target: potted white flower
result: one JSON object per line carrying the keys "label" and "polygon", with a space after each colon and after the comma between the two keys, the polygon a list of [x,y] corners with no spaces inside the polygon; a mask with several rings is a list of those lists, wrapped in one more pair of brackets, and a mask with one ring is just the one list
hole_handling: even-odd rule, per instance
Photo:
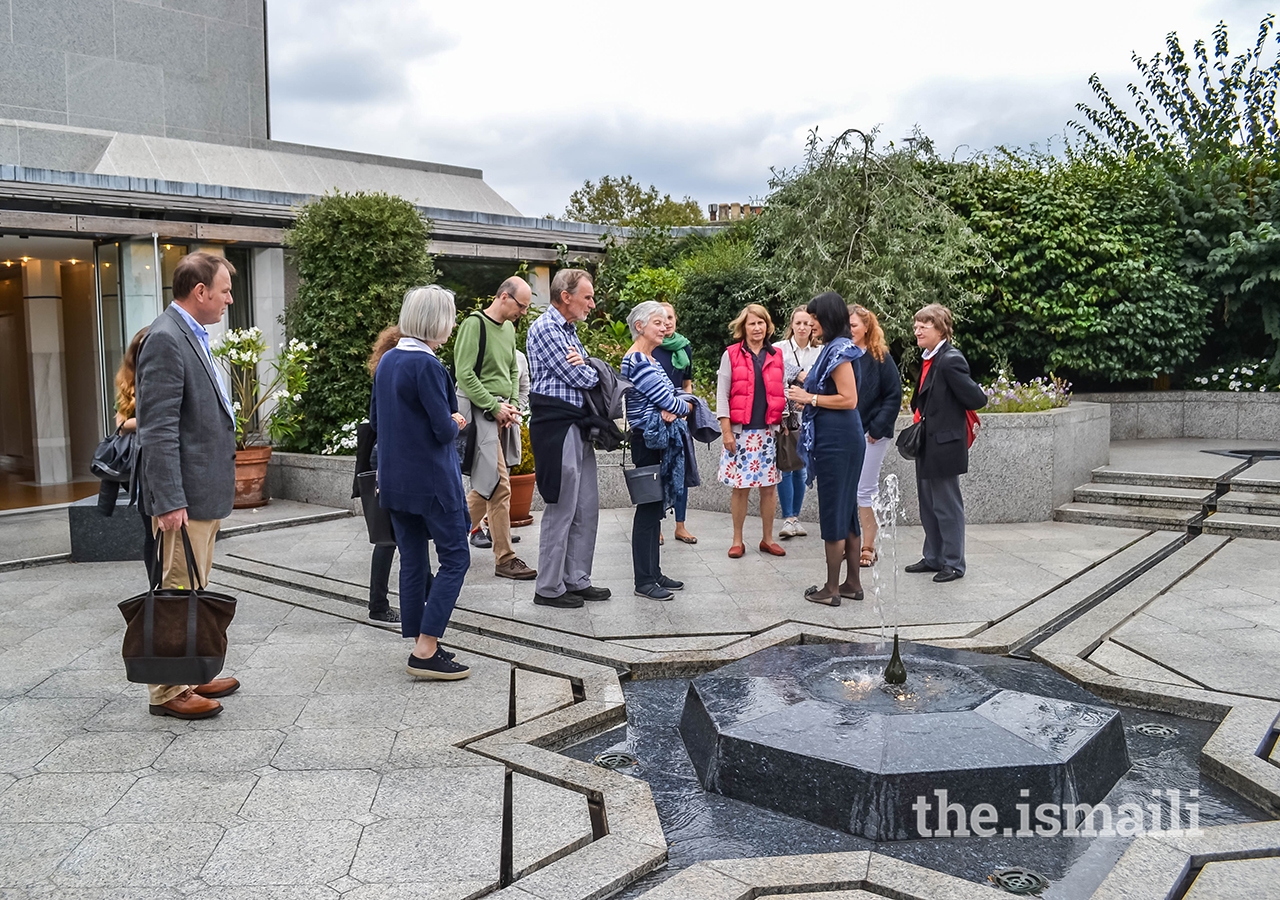
{"label": "potted white flower", "polygon": [[230,379],[232,403],[236,421],[236,491],[235,508],[251,508],[268,503],[264,495],[265,479],[273,444],[285,441],[295,435],[301,419],[300,402],[307,385],[307,370],[315,345],[294,339],[280,345],[271,365],[270,379],[259,379],[258,366],[268,350],[266,340],[260,328],[229,329],[212,348],[212,353],[223,365]]}

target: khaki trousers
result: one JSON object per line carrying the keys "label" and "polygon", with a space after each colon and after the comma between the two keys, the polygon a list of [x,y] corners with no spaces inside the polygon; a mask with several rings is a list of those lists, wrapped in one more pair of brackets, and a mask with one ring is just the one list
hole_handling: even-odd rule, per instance
{"label": "khaki trousers", "polygon": [[497,461],[499,480],[490,498],[486,499],[474,490],[470,491],[467,498],[472,530],[478,527],[487,514],[496,565],[503,565],[516,557],[511,541],[510,506],[511,491],[509,471],[505,461],[502,441],[500,436],[497,446]]}
{"label": "khaki trousers", "polygon": [[[162,556],[162,588],[192,588],[180,531],[163,532]],[[207,585],[211,571],[214,545],[221,520],[190,520],[186,526],[191,543],[201,585]],[[162,705],[193,686],[189,685],[148,685],[150,705]],[[159,531],[158,518],[152,517],[153,534]]]}

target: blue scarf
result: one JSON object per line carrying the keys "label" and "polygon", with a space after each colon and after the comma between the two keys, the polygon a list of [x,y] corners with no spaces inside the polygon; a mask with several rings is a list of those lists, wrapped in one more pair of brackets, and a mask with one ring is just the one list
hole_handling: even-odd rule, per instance
{"label": "blue scarf", "polygon": [[[836,368],[844,362],[851,362],[863,355],[864,351],[849,338],[839,337],[824,345],[818,358],[810,369],[803,386],[806,391],[812,394],[826,394],[822,388]],[[815,476],[813,468],[808,465],[813,444],[814,430],[814,422],[817,408],[811,405],[806,405],[803,412],[800,441],[800,453],[806,463],[808,484],[812,484]]]}

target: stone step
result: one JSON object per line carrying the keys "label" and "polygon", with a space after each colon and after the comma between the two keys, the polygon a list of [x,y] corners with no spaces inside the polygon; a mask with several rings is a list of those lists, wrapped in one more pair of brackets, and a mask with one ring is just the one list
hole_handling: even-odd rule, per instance
{"label": "stone step", "polygon": [[1117,469],[1108,466],[1094,469],[1092,473],[1092,482],[1097,483],[1139,485],[1181,489],[1193,489],[1207,491],[1216,490],[1216,479],[1211,476],[1185,475],[1129,471]]}
{"label": "stone step", "polygon": [[1181,510],[1102,503],[1086,503],[1072,502],[1059,507],[1054,512],[1054,520],[1073,523],[1162,530],[1186,531],[1191,520],[1199,514],[1199,510]]}
{"label": "stone step", "polygon": [[1074,490],[1073,499],[1076,503],[1099,504],[1109,504],[1150,508],[1159,508],[1201,511],[1205,503],[1214,498],[1214,492],[1202,489],[1182,488],[1148,485],[1132,485],[1120,483],[1090,483]]}
{"label": "stone step", "polygon": [[1255,538],[1273,540],[1280,540],[1280,517],[1273,515],[1252,515],[1240,513],[1218,512],[1204,519],[1203,533],[1225,535],[1241,538]]}
{"label": "stone step", "polygon": [[1233,490],[1217,499],[1217,509],[1219,513],[1235,513],[1257,516],[1280,516],[1280,493],[1263,493]]}

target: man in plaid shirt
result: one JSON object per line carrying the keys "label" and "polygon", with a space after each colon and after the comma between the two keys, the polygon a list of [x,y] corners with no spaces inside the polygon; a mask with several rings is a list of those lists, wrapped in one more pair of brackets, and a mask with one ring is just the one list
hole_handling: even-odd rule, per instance
{"label": "man in plaid shirt", "polygon": [[[599,515],[599,500],[594,447],[585,439],[578,423],[585,417],[583,392],[599,383],[598,373],[586,363],[588,354],[577,335],[576,323],[584,320],[595,305],[591,276],[583,270],[565,269],[557,273],[551,285],[551,307],[530,326],[525,342],[531,377],[531,439],[536,457],[539,490],[546,502],[541,521],[538,572],[535,588],[534,604],[566,608],[582,607],[584,601],[601,601],[610,598],[610,590],[592,586],[590,582]],[[559,468],[555,472],[553,462],[558,456]]]}

